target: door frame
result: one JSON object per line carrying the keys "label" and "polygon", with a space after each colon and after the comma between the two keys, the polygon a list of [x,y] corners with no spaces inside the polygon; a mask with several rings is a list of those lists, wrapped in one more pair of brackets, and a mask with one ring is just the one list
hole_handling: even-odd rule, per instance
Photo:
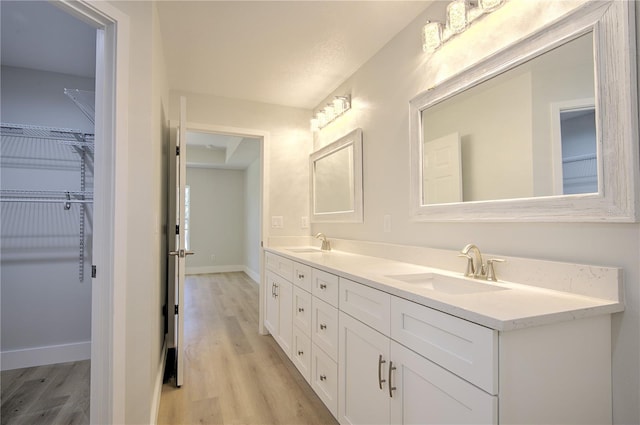
{"label": "door frame", "polygon": [[[187,121],[186,127],[186,131],[213,133],[234,136],[253,138],[261,140],[260,157],[261,168],[260,171],[260,199],[259,216],[261,217],[259,230],[262,248],[269,237],[269,222],[268,215],[265,213],[269,211],[269,197],[268,195],[270,168],[269,162],[270,132],[263,130],[219,125],[215,125],[192,122]],[[266,300],[264,290],[265,285],[264,266],[264,250],[259,256],[259,270],[260,274],[259,291],[259,317],[258,332],[262,335],[269,334],[264,325],[265,311],[265,304]],[[179,123],[175,120],[170,120],[170,128],[176,128]]]}
{"label": "door frame", "polygon": [[92,279],[91,360],[90,423],[125,423],[126,310],[127,224],[127,213],[128,135],[128,107],[130,24],[128,16],[107,3],[84,0],[51,0],[53,4],[69,14],[96,28],[97,32],[96,58],[95,151],[93,240],[92,262],[97,268],[96,277]]}

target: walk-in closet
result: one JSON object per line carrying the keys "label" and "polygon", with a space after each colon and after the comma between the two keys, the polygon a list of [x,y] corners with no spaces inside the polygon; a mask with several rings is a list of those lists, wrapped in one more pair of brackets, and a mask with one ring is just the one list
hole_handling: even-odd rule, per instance
{"label": "walk-in closet", "polygon": [[93,225],[94,126],[95,54],[96,30],[47,2],[1,2],[2,33],[0,135],[0,260],[2,407],[3,422],[35,423],[30,419],[47,418],[50,423],[88,423],[91,343],[91,260]]}

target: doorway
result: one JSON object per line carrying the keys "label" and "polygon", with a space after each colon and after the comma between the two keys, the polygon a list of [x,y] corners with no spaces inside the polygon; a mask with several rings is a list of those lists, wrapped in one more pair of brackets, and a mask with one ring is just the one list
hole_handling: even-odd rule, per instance
{"label": "doorway", "polygon": [[192,130],[187,130],[187,185],[189,189],[189,208],[187,230],[187,244],[196,254],[187,259],[187,274],[196,274],[243,271],[255,281],[259,281],[260,228],[261,170],[261,152],[262,138],[249,136]]}
{"label": "doorway", "polygon": [[[59,370],[66,367],[79,372],[69,374],[64,394],[57,394],[73,402],[50,409],[51,414],[57,409],[55,420],[61,422],[72,417],[81,422],[89,423],[89,386],[92,333],[91,325],[92,291],[91,273],[93,236],[93,187],[95,140],[96,28],[45,2],[2,2],[2,149],[1,154],[2,274],[1,278],[2,320],[2,370],[16,377],[37,375],[42,388],[50,394]],[[8,410],[22,418],[34,413],[26,406],[40,404],[35,390],[21,402],[21,409]],[[20,392],[3,394],[3,412]]]}

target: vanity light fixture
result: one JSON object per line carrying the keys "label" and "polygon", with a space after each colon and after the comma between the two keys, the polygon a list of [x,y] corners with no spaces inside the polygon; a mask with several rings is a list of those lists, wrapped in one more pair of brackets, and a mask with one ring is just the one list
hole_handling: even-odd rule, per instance
{"label": "vanity light fixture", "polygon": [[318,111],[310,121],[311,131],[315,132],[318,131],[343,114],[351,108],[351,100],[350,95],[346,95],[342,96],[335,96],[333,101],[325,106],[322,110]]}
{"label": "vanity light fixture", "polygon": [[423,28],[422,35],[423,51],[428,52],[432,52],[436,50],[450,38],[455,35],[464,32],[474,20],[483,15],[492,12],[501,6],[507,0],[480,0],[476,1],[466,0],[452,0],[446,8],[446,24],[434,21],[428,21]]}

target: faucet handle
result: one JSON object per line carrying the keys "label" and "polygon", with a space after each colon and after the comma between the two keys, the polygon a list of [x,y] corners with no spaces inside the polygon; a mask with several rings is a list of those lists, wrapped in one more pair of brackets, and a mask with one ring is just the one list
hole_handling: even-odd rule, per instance
{"label": "faucet handle", "polygon": [[494,263],[499,262],[503,262],[507,261],[505,259],[497,258],[490,258],[492,259],[488,259],[486,264],[487,268],[486,273],[486,280],[495,282],[499,281],[496,275],[494,267]]}
{"label": "faucet handle", "polygon": [[466,277],[473,277],[475,274],[475,270],[472,256],[468,254],[458,254],[458,257],[462,257],[467,259],[467,264],[466,269],[464,275]]}

